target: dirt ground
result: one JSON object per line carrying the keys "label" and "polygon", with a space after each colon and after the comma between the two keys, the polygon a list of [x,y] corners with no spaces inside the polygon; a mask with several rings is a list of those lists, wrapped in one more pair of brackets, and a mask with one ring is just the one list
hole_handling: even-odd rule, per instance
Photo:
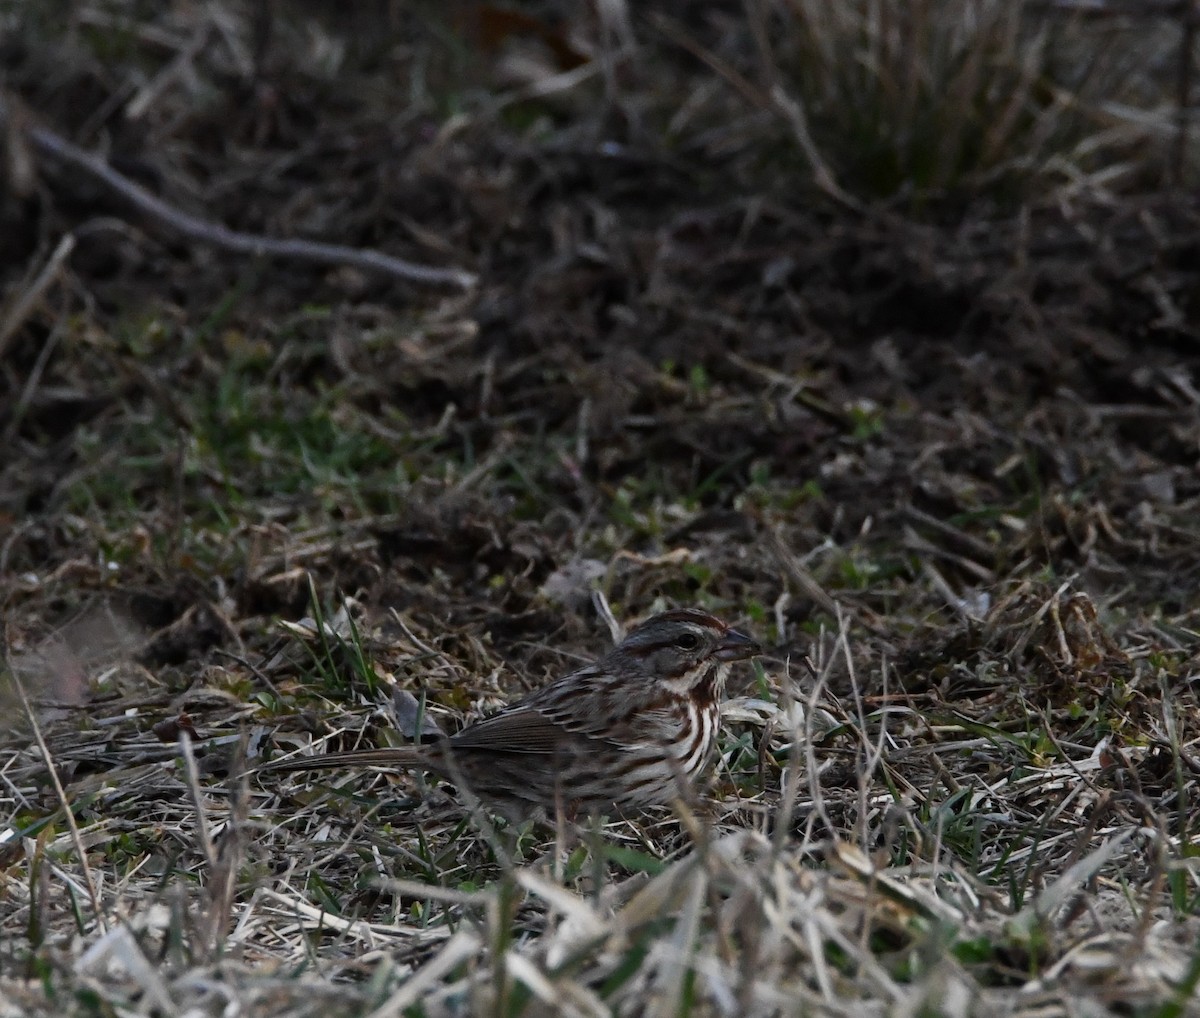
{"label": "dirt ground", "polygon": [[[896,1013],[1196,1013],[1196,811],[1200,602],[1200,209],[1195,168],[1172,186],[1163,142],[1111,187],[1099,167],[990,188],[965,171],[937,193],[869,191],[867,167],[829,157],[838,188],[820,187],[789,122],[755,72],[752,5],[658,5],[625,21],[555,8],[368,4],[337,20],[311,5],[61,4],[4,11],[5,186],[0,201],[0,588],[7,673],[0,738],[2,1013],[215,1013],[233,1000],[257,1014],[550,1013],[656,1013]],[[665,814],[566,849],[544,828],[520,834],[515,872],[450,791],[409,775],[237,781],[242,762],[322,740],[325,749],[388,741],[393,685],[421,694],[448,727],[537,686],[610,645],[600,600],[626,625],[666,606],[700,605],[756,634],[767,652],[737,676],[710,807],[693,825]],[[236,231],[372,250],[457,274],[430,285],[334,258],[256,257],[182,234],[36,135],[38,127],[70,141],[169,206]],[[830,926],[752,942],[738,914],[787,925],[784,888]],[[598,948],[562,947],[572,913],[543,884],[594,905]],[[666,872],[688,877],[639,926],[628,910]],[[695,952],[678,973],[648,945],[685,943]]]}

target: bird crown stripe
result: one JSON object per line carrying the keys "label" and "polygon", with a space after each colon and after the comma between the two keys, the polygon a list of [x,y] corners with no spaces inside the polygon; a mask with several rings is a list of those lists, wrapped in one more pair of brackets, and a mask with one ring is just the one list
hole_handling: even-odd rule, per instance
{"label": "bird crown stripe", "polygon": [[686,622],[723,632],[728,628],[726,624],[703,610],[691,608],[680,608],[678,609],[671,609],[653,617],[642,624],[666,622]]}

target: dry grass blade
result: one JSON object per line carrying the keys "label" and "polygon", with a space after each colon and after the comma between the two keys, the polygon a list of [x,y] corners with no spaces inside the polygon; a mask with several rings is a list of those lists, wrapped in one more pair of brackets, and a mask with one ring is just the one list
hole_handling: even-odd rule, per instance
{"label": "dry grass blade", "polygon": [[398,1018],[435,988],[458,967],[475,956],[480,948],[479,937],[461,930],[452,936],[433,960],[405,982],[404,986],[379,1007],[369,1013],[368,1018]]}
{"label": "dry grass blade", "polygon": [[1070,867],[1011,920],[1012,929],[1021,936],[1030,937],[1036,928],[1053,924],[1056,912],[1072,898],[1078,894],[1083,886],[1125,846],[1135,832],[1127,830],[1119,833],[1102,843],[1100,847]]}
{"label": "dry grass blade", "polygon": [[265,889],[260,892],[261,899],[274,902],[287,910],[282,916],[290,916],[300,920],[304,928],[310,931],[331,930],[373,944],[380,938],[385,939],[397,937],[421,937],[425,939],[438,940],[450,936],[450,931],[439,928],[428,930],[405,924],[385,924],[346,919],[316,907],[296,897]]}
{"label": "dry grass blade", "polygon": [[786,545],[778,533],[772,531],[769,536],[770,545],[779,563],[803,594],[815,602],[820,608],[833,617],[838,617],[839,609],[837,604],[820,585],[812,574]]}
{"label": "dry grass blade", "polygon": [[700,927],[701,908],[707,889],[704,870],[694,868],[680,893],[683,900],[674,924],[674,929],[669,938],[665,938],[657,945],[660,956],[657,978],[649,1013],[664,1017],[679,1014],[684,1004],[685,980],[692,966]]}
{"label": "dry grass blade", "polygon": [[56,279],[75,246],[76,241],[73,234],[67,233],[62,237],[46,260],[28,284],[19,288],[17,297],[6,310],[0,322],[0,359],[4,355],[9,342],[33,312],[39,302]]}
{"label": "dry grass blade", "polygon": [[166,1013],[176,1013],[178,1006],[157,967],[148,959],[128,926],[118,925],[109,930],[91,945],[79,958],[75,964],[76,971],[84,975],[103,970],[105,965],[115,965],[127,973],[147,1002]]}
{"label": "dry grass blade", "polygon": [[13,683],[42,760],[55,792],[62,817],[67,825],[92,910],[92,918],[100,932],[108,929],[107,913],[102,907],[90,866],[85,845],[73,811],[72,803],[62,785],[54,759],[44,739],[36,713],[28,697],[22,679],[6,659],[7,678]]}

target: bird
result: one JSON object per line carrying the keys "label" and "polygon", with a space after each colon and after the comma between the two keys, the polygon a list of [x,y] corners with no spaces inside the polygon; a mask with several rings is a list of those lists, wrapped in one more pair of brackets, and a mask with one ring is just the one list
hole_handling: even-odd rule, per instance
{"label": "bird", "polygon": [[368,766],[429,771],[467,789],[486,806],[511,820],[534,816],[625,816],[687,796],[689,786],[704,773],[715,749],[723,691],[732,663],[758,655],[759,643],[703,610],[681,607],[656,614],[636,627],[608,653],[447,737],[412,746],[357,750],[269,762],[257,770],[279,772]]}

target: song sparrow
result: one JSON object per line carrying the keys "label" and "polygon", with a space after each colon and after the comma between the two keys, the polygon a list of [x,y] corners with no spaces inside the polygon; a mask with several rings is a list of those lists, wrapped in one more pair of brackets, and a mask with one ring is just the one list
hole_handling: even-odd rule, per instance
{"label": "song sparrow", "polygon": [[672,801],[704,768],[715,744],[720,702],[731,662],[754,656],[760,648],[754,641],[700,609],[677,609],[658,614],[633,630],[621,643],[603,657],[450,736],[432,744],[328,754],[267,764],[262,770],[308,770],[360,765],[426,769],[456,783],[463,783],[486,804],[513,818],[539,811],[614,815]]}

